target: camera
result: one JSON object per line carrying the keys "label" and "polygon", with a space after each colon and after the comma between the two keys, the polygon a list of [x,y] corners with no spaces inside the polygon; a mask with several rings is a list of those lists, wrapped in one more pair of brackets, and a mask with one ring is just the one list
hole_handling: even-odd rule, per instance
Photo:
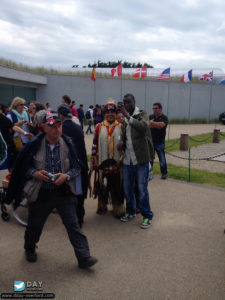
{"label": "camera", "polygon": [[49,172],[49,173],[46,174],[46,175],[49,179],[50,182],[55,182],[55,181],[57,178],[58,177],[53,174]]}

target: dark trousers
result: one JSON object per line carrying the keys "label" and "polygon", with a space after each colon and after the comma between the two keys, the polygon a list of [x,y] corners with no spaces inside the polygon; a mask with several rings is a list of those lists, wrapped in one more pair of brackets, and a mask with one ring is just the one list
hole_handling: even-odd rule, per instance
{"label": "dark trousers", "polygon": [[83,195],[79,195],[78,197],[77,195],[77,209],[76,207],[77,216],[80,227],[82,227],[82,225],[84,221],[85,210],[84,207],[84,200],[85,200]]}
{"label": "dark trousers", "polygon": [[92,122],[92,121],[90,118],[88,121],[88,127],[86,131],[86,133],[87,135],[90,130],[90,133],[93,133],[91,128]]}
{"label": "dark trousers", "polygon": [[86,237],[81,231],[76,213],[76,198],[73,194],[67,195],[59,191],[46,191],[41,189],[38,196],[37,200],[29,205],[29,209],[28,224],[26,228],[25,235],[25,243],[24,248],[27,249],[35,247],[35,245],[39,240],[45,223],[47,218],[54,208],[57,208],[57,210],[67,231],[70,241],[74,249],[76,256],[78,260],[86,258],[90,256],[88,242]]}

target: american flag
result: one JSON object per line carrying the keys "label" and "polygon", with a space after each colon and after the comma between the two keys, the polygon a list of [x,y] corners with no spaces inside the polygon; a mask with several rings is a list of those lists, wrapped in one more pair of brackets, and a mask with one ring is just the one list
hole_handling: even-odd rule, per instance
{"label": "american flag", "polygon": [[207,81],[212,81],[213,79],[213,71],[212,71],[209,73],[203,74],[200,78],[200,80]]}
{"label": "american flag", "polygon": [[165,69],[162,73],[161,73],[157,79],[159,80],[168,79],[170,78],[170,68]]}

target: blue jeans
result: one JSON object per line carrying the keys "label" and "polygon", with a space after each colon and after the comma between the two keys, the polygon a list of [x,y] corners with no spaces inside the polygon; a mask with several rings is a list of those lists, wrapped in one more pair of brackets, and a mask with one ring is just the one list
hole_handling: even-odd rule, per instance
{"label": "blue jeans", "polygon": [[148,183],[149,167],[149,163],[144,163],[146,164],[131,165],[127,165],[123,164],[123,186],[126,199],[126,211],[128,214],[132,214],[132,215],[136,213],[136,201],[134,191],[135,183],[135,179],[138,187],[139,201],[139,205],[141,213],[142,214],[144,218],[148,218],[151,220],[153,217],[153,213],[151,210],[150,206],[150,202],[148,190]]}
{"label": "blue jeans", "polygon": [[91,128],[92,122],[92,121],[90,118],[88,121],[88,127],[86,131],[86,135],[87,134],[89,130],[91,134],[92,132]]}
{"label": "blue jeans", "polygon": [[167,175],[167,164],[165,154],[165,144],[163,143],[157,143],[159,144],[154,144],[154,148],[157,153],[159,159],[160,165],[161,174],[163,175]]}

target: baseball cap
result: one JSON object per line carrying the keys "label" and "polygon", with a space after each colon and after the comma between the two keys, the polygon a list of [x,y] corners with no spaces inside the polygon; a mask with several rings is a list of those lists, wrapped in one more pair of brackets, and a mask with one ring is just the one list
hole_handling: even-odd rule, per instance
{"label": "baseball cap", "polygon": [[65,104],[61,104],[58,108],[58,114],[60,114],[66,117],[72,118],[72,112],[69,106]]}
{"label": "baseball cap", "polygon": [[43,123],[49,125],[49,126],[53,126],[55,123],[60,122],[61,122],[61,121],[57,113],[53,113],[50,111],[48,111],[46,115],[45,115],[43,119]]}
{"label": "baseball cap", "polygon": [[117,108],[115,104],[113,99],[111,98],[109,98],[106,105],[104,107],[104,112],[109,111],[115,111],[115,113],[117,112]]}

